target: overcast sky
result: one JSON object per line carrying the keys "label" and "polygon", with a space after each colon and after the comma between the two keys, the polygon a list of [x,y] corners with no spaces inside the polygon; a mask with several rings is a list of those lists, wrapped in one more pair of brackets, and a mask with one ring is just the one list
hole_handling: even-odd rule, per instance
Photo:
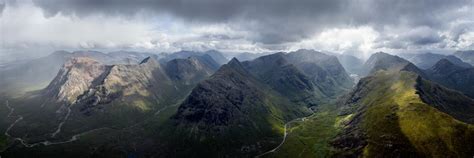
{"label": "overcast sky", "polygon": [[20,52],[39,53],[60,49],[75,50],[81,49],[108,50],[138,50],[154,52],[170,52],[180,50],[202,50],[215,49],[223,51],[244,52],[286,51],[306,48],[339,53],[348,53],[365,57],[377,51],[396,52],[451,52],[457,50],[474,49],[474,0],[132,0],[0,0],[0,27],[2,42],[1,55],[6,56]]}

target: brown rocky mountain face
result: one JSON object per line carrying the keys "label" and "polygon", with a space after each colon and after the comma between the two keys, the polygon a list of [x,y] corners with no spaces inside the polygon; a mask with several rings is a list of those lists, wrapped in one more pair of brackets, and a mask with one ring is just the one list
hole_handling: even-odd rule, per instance
{"label": "brown rocky mountain face", "polygon": [[47,95],[53,96],[55,98],[60,102],[64,101],[65,102],[72,103],[76,101],[77,97],[87,91],[92,84],[95,79],[100,76],[107,71],[108,67],[98,62],[93,59],[85,57],[78,58],[74,58],[66,62],[52,82],[47,86],[45,90]]}

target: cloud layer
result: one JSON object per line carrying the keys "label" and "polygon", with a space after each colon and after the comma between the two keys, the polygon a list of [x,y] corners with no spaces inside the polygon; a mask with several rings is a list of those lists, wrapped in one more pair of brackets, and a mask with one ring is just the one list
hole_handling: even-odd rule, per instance
{"label": "cloud layer", "polygon": [[[25,43],[24,39],[34,39],[26,42],[31,43],[49,41],[51,45],[85,48],[107,47],[141,48],[167,51],[177,49],[216,49],[236,51],[264,51],[296,49],[301,47],[340,52],[361,52],[366,53],[378,50],[435,50],[472,49],[474,25],[473,0],[467,0],[383,0],[297,0],[234,0],[230,1],[214,0],[41,0],[23,0],[15,2],[9,0],[6,7],[0,7],[4,15],[0,18],[9,32],[27,32],[9,45],[20,45]],[[24,22],[13,21],[26,9],[35,11],[33,17],[25,17]],[[41,27],[51,27],[56,28],[48,32]],[[27,24],[35,21],[39,28]],[[57,36],[66,32],[71,34]],[[44,36],[36,40],[37,36]]]}

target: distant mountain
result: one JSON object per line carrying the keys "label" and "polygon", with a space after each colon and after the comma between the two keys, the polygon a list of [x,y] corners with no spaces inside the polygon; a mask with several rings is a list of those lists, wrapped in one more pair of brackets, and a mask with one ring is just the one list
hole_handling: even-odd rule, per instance
{"label": "distant mountain", "polygon": [[128,51],[118,51],[107,53],[105,53],[97,51],[75,51],[71,53],[71,57],[85,57],[92,58],[102,63],[110,65],[113,64],[137,64],[145,58],[148,57],[159,58],[158,55],[153,54],[149,53],[136,52]]}
{"label": "distant mountain", "polygon": [[201,56],[192,56],[185,59],[174,59],[166,63],[165,67],[167,75],[172,79],[176,80],[188,85],[191,84],[195,84],[200,81],[204,80],[205,78],[210,76],[219,68],[219,64],[210,56],[205,54]]}
{"label": "distant mountain", "polygon": [[205,54],[206,54],[212,57],[217,63],[221,65],[227,63],[229,61],[221,52],[214,50],[210,50],[202,53]]}
{"label": "distant mountain", "polygon": [[226,59],[222,53],[215,50],[210,50],[205,52],[191,51],[180,51],[168,54],[163,54],[164,57],[160,59],[160,62],[164,63],[174,59],[185,59],[192,56],[201,56],[206,54],[212,57],[217,63],[221,65],[226,63],[228,61],[227,57]]}
{"label": "distant mountain", "polygon": [[473,144],[465,142],[474,141],[474,126],[470,124],[474,118],[474,101],[463,95],[421,78],[414,73],[405,71],[379,71],[374,74],[361,80],[345,102],[345,107],[351,109],[349,113],[342,114],[350,119],[344,124],[343,129],[331,143],[333,148],[332,153],[333,157],[357,157],[361,156],[374,157],[468,157],[473,154]]}
{"label": "distant mountain", "polygon": [[474,68],[467,68],[459,66],[446,59],[442,59],[429,69],[425,71],[429,76],[430,79],[445,86],[462,92],[474,99]]}
{"label": "distant mountain", "polygon": [[231,58],[235,57],[240,61],[248,61],[253,60],[259,57],[271,54],[273,53],[252,53],[244,52],[242,53],[233,53],[227,56]]}
{"label": "distant mountain", "polygon": [[385,53],[381,52],[377,52],[377,53],[371,55],[368,60],[364,63],[364,74],[367,75],[373,74],[381,70],[399,72],[397,71],[403,70],[413,72],[426,78],[426,74],[420,69],[412,63],[398,56],[392,55]]}
{"label": "distant mountain", "polygon": [[148,57],[151,57],[158,60],[159,59],[164,58],[160,55],[162,54],[157,54],[144,52],[124,51],[112,51],[114,52],[109,52],[107,53],[109,60],[113,58],[112,62],[106,62],[104,63],[111,64],[137,64],[141,62],[144,59]]}
{"label": "distant mountain", "polygon": [[404,58],[413,63],[418,67],[422,69],[427,69],[431,67],[436,64],[439,60],[444,59],[446,59],[455,64],[462,67],[473,67],[469,64],[464,62],[460,59],[455,56],[451,55],[445,55],[430,53],[424,53],[420,54],[415,54]]}
{"label": "distant mountain", "polygon": [[369,74],[374,73],[380,70],[385,70],[394,69],[399,70],[406,66],[406,65],[410,63],[410,62],[400,57],[381,52],[377,52],[377,53],[371,55],[368,60],[364,63],[364,67],[365,71],[364,75],[368,75]]}
{"label": "distant mountain", "polygon": [[345,70],[336,57],[312,50],[301,49],[297,51],[288,53],[287,58],[290,63],[292,63],[312,80],[315,84],[322,92],[328,96],[335,96],[340,93],[352,88],[353,82]]}
{"label": "distant mountain", "polygon": [[465,51],[456,51],[453,55],[459,58],[465,62],[470,63],[468,64],[474,65],[474,50],[467,50]]}
{"label": "distant mountain", "polygon": [[287,61],[287,56],[283,53],[277,53],[269,55],[263,56],[251,61],[247,61],[242,63],[242,64],[251,74],[264,83],[268,84],[272,88],[285,96],[289,97],[290,100],[296,103],[301,103],[308,107],[312,106],[316,106],[320,104],[328,101],[328,96],[327,96],[321,92],[322,91],[315,86],[323,83],[317,83],[312,81],[310,77],[306,75],[294,65]]}
{"label": "distant mountain", "polygon": [[[209,79],[198,84],[187,98],[180,106],[176,114],[172,117],[171,121],[174,128],[166,137],[173,137],[172,142],[169,142],[176,153],[169,153],[176,156],[183,155],[193,155],[197,157],[208,156],[226,155],[230,156],[245,155],[250,156],[260,151],[269,144],[268,140],[277,139],[280,133],[284,123],[295,118],[309,114],[308,109],[302,106],[298,106],[294,105],[269,87],[259,81],[248,72],[237,59],[233,58],[230,62],[224,65]],[[254,146],[246,151],[241,151],[242,145],[247,146]],[[257,141],[261,144],[255,147]]]}
{"label": "distant mountain", "polygon": [[304,102],[310,105],[318,105],[326,102],[345,92],[352,87],[352,81],[344,69],[339,63],[336,57],[311,50],[298,50],[298,51],[287,53],[277,53],[260,57],[251,61],[243,62],[244,67],[252,74],[261,81],[269,85],[282,94],[288,97],[293,101],[298,102]]}
{"label": "distant mountain", "polygon": [[361,59],[351,55],[343,54],[336,54],[336,56],[346,71],[350,74],[355,74],[360,75],[362,72],[364,61]]}

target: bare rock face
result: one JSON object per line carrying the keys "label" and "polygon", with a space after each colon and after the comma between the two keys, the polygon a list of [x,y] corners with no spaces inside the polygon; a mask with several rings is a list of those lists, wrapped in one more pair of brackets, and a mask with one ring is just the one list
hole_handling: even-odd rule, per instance
{"label": "bare rock face", "polygon": [[72,103],[76,101],[77,97],[87,91],[92,84],[95,79],[105,72],[106,66],[98,62],[93,59],[85,57],[81,57],[77,58],[73,58],[65,63],[56,76],[52,82],[47,86],[46,90],[46,94],[54,97],[60,102],[65,102]]}
{"label": "bare rock face", "polygon": [[81,58],[74,58],[64,64],[56,77],[46,89],[47,95],[52,96],[59,102],[76,103],[80,102],[89,105],[105,104],[119,98],[123,101],[137,99],[137,97],[150,98],[158,100],[162,99],[164,93],[170,91],[164,89],[170,89],[171,81],[166,74],[159,63],[154,58],[145,58],[140,64],[128,65],[104,65],[90,58]]}
{"label": "bare rock face", "polygon": [[137,101],[152,100],[155,102],[159,102],[166,98],[166,93],[173,94],[171,87],[172,83],[170,79],[169,79],[159,63],[154,58],[145,58],[140,64],[132,65],[111,65],[106,72],[95,80],[93,85],[81,97],[79,101],[82,105],[82,111],[85,113],[90,113],[96,108],[103,108],[98,106],[100,104],[107,104],[115,100],[123,102],[131,103],[140,109],[145,110],[150,108],[142,104],[136,105],[132,102]]}
{"label": "bare rock face", "polygon": [[151,95],[147,89],[150,87],[157,86],[160,81],[169,81],[165,74],[162,70],[159,63],[158,63],[153,59],[147,58],[138,65],[114,65],[111,69],[109,73],[103,81],[102,85],[113,93],[121,92],[124,96],[131,95],[136,95],[147,96]]}

